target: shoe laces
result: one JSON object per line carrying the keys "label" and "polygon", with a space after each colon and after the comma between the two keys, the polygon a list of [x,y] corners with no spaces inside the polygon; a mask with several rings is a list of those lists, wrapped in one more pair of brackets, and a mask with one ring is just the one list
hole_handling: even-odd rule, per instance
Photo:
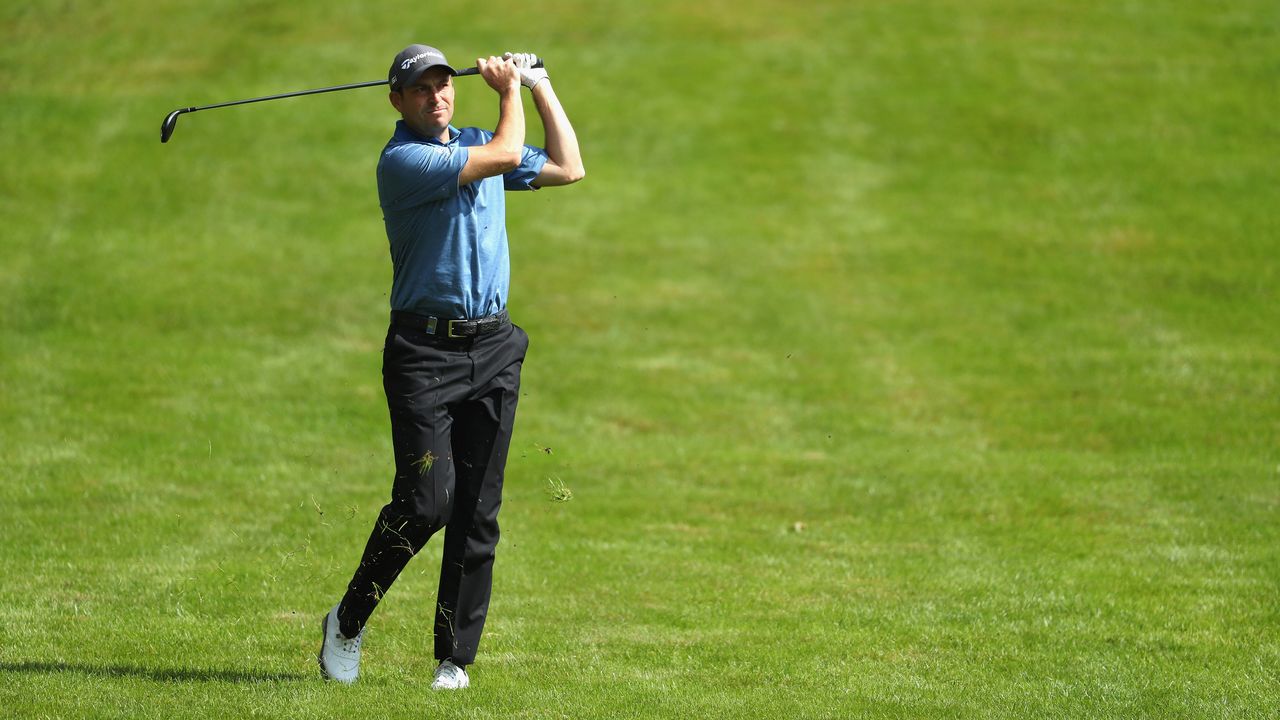
{"label": "shoe laces", "polygon": [[340,643],[342,651],[349,653],[358,652],[360,648],[364,631],[363,629],[353,638],[348,638],[339,631],[336,633]]}
{"label": "shoe laces", "polygon": [[437,670],[436,675],[437,679],[444,679],[455,683],[465,676],[465,671],[460,667],[449,661],[444,661]]}

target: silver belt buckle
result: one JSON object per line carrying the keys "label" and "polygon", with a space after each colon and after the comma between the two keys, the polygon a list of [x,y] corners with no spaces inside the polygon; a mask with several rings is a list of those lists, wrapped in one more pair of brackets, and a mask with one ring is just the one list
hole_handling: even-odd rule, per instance
{"label": "silver belt buckle", "polygon": [[455,334],[454,329],[455,323],[466,322],[458,320],[449,320],[447,328],[447,336],[454,339],[467,337],[468,336]]}

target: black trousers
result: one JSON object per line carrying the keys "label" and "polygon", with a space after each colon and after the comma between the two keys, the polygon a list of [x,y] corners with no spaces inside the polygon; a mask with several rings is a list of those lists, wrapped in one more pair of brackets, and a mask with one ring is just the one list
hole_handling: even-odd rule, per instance
{"label": "black trousers", "polygon": [[436,658],[464,666],[474,661],[490,599],[504,471],[518,398],[520,372],[528,345],[528,335],[514,324],[475,338],[453,340],[394,325],[389,329],[384,348],[383,379],[390,413],[396,469],[390,501],[381,509],[360,562],[339,607],[340,630],[349,638],[358,633],[405,566],[438,530],[444,528],[444,543],[434,624]]}

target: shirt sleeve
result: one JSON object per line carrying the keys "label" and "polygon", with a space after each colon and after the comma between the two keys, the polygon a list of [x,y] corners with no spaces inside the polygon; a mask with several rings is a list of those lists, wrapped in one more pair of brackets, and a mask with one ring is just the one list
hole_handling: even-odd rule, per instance
{"label": "shirt sleeve", "polygon": [[466,147],[414,143],[397,146],[386,151],[379,164],[378,175],[381,204],[385,209],[396,210],[415,206],[445,198],[457,192],[459,176],[468,159],[469,152]]}
{"label": "shirt sleeve", "polygon": [[548,159],[547,153],[544,149],[526,144],[523,149],[521,163],[517,168],[503,175],[504,186],[507,191],[531,190],[535,189],[530,185],[540,173]]}

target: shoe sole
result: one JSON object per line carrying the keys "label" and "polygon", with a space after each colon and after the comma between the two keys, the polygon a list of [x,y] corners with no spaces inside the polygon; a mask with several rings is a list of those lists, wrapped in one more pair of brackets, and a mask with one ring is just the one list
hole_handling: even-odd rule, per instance
{"label": "shoe sole", "polygon": [[326,681],[335,680],[328,673],[323,662],[323,651],[328,638],[327,629],[328,613],[322,619],[322,646],[316,658],[322,678]]}
{"label": "shoe sole", "polygon": [[433,684],[431,690],[435,692],[450,692],[468,689],[470,685],[452,686],[437,686]]}

